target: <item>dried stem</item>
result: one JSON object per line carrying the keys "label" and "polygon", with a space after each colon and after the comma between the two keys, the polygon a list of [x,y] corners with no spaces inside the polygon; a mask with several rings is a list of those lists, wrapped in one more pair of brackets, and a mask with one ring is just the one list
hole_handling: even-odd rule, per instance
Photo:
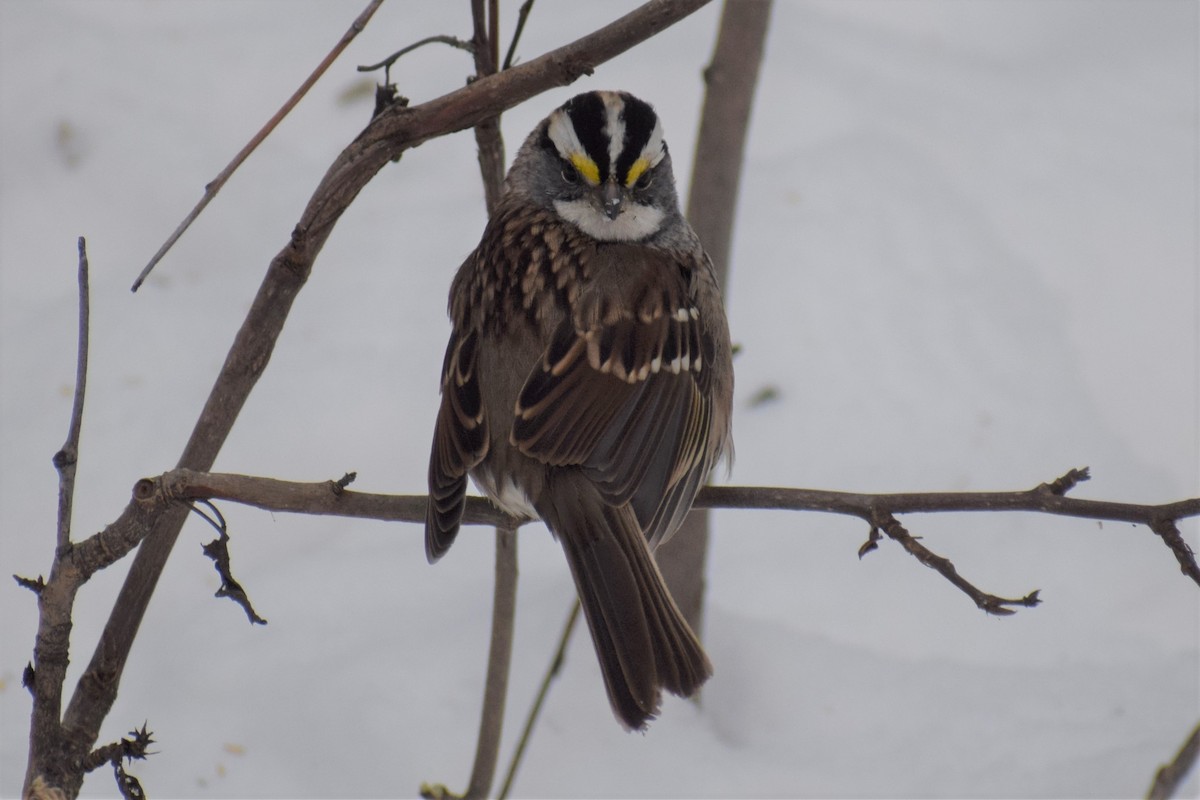
{"label": "dried stem", "polygon": [[266,124],[251,139],[224,169],[206,186],[202,198],[171,234],[142,270],[131,287],[131,291],[136,292],[158,263],[217,194],[232,175],[257,147],[260,143],[266,139],[351,42],[364,28],[383,0],[370,0],[369,4],[354,21],[338,42],[301,85]]}

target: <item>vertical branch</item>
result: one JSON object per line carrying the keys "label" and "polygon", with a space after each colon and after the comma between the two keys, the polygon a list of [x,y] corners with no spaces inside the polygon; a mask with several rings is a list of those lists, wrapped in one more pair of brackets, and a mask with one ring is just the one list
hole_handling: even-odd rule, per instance
{"label": "vertical branch", "polygon": [[[499,116],[486,118],[474,128],[482,179],[484,187],[486,207],[489,215],[498,201],[503,188],[505,161],[503,141],[499,125]],[[471,0],[474,27],[472,40],[477,78],[495,73],[499,69],[498,42],[495,37],[498,24],[497,0],[487,0],[489,8],[485,10],[485,0]]]}
{"label": "vertical branch", "polygon": [[496,532],[495,580],[492,624],[487,673],[478,739],[471,776],[464,798],[470,800],[487,797],[491,787],[497,763],[506,703],[506,697],[511,658],[515,613],[517,578],[517,537],[515,528],[497,527]]}
{"label": "vertical branch", "polygon": [[69,546],[75,476],[86,386],[90,319],[89,267],[84,236],[78,238],[78,283],[79,299],[76,380],[72,411],[66,440],[63,446],[53,457],[53,462],[60,476],[57,543],[59,554]]}
{"label": "vertical branch", "polygon": [[75,477],[86,387],[90,317],[89,269],[85,238],[78,237],[78,282],[79,300],[76,381],[71,417],[65,443],[52,459],[59,475],[57,544],[49,581],[37,584],[39,622],[33,661],[26,674],[27,685],[33,693],[28,761],[23,793],[28,793],[34,779],[44,778],[57,785],[56,767],[63,759],[68,747],[61,717],[63,691],[69,659],[70,634],[73,627],[72,610],[79,583],[71,572],[70,534]]}
{"label": "vertical branch", "polygon": [[[498,760],[511,661],[517,583],[516,528],[496,527],[495,581],[491,638],[477,746],[466,798],[483,798],[489,794]],[[474,128],[487,211],[492,215],[503,190],[505,155],[498,115],[483,121]],[[473,40],[477,78],[496,73],[499,68],[499,48],[498,33],[499,17],[498,0],[482,0],[472,0]]]}
{"label": "vertical branch", "polygon": [[[771,0],[725,0],[714,55],[705,73],[706,89],[686,214],[713,261],[723,292],[726,288],[736,205],[739,188],[745,141],[771,11]],[[689,624],[699,633],[701,624],[709,531],[707,510],[689,513],[679,531],[656,554],[667,585]]]}

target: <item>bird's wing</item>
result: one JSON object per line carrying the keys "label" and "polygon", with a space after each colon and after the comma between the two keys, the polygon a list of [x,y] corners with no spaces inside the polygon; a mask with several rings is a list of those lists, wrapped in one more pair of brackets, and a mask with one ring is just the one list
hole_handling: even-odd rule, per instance
{"label": "bird's wing", "polygon": [[655,545],[679,523],[709,466],[707,441],[712,418],[711,367],[716,343],[692,301],[690,273],[695,266],[676,253],[647,257],[643,250],[616,251],[638,262],[621,265],[620,279],[594,281],[576,304],[575,311],[558,325],[544,354],[527,379],[517,401],[511,440],[523,453],[551,465],[579,465],[612,505],[630,504],[647,535]]}
{"label": "bird's wing", "polygon": [[426,555],[431,562],[440,558],[451,545],[458,531],[464,506],[468,471],[485,457],[489,444],[487,419],[484,413],[476,366],[479,335],[475,330],[464,333],[456,330],[449,340],[442,370],[441,402],[436,421],[428,474],[429,492],[426,525]]}

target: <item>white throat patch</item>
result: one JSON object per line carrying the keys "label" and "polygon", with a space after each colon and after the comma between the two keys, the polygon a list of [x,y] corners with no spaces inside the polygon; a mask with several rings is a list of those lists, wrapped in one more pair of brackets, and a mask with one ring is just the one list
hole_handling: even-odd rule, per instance
{"label": "white throat patch", "polygon": [[591,202],[585,199],[569,200],[554,200],[555,210],[562,218],[575,225],[584,233],[598,240],[607,241],[640,241],[658,232],[665,215],[661,209],[628,201],[615,219],[610,219]]}

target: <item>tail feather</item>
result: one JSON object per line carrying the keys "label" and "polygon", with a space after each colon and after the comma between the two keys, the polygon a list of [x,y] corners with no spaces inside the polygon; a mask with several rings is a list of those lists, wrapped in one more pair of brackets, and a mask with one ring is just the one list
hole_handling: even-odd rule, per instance
{"label": "tail feather", "polygon": [[713,671],[706,654],[667,590],[633,511],[627,506],[614,507],[606,504],[593,484],[581,474],[558,473],[539,501],[537,510],[563,544],[590,630],[615,716],[629,729],[640,729],[659,712],[662,688],[679,696],[691,696]]}

